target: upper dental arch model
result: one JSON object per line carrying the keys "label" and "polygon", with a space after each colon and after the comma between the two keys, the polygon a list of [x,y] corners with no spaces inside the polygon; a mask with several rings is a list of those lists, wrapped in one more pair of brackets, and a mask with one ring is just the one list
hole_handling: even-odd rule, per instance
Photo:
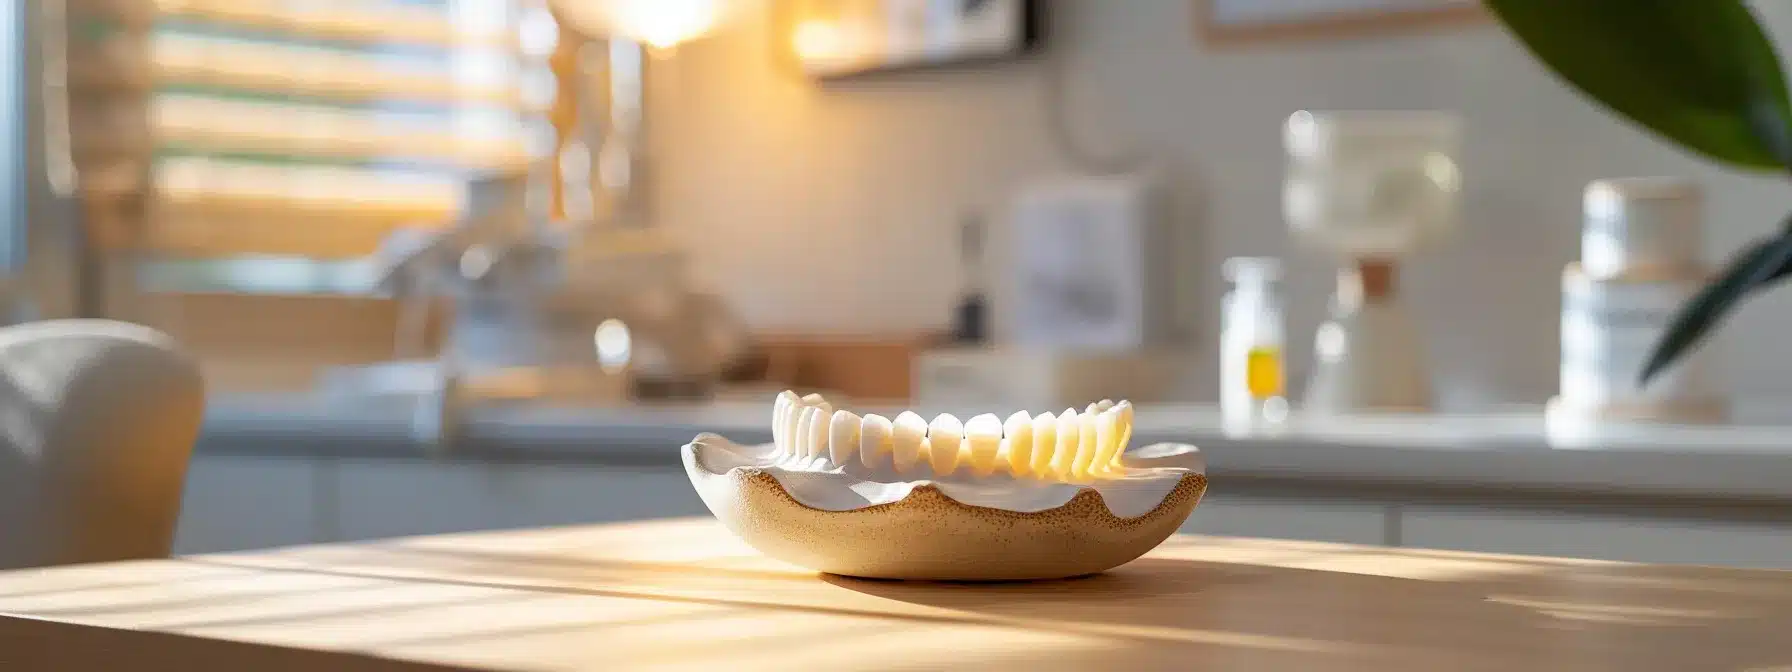
{"label": "upper dental arch model", "polygon": [[1117,457],[1130,439],[1133,408],[1130,402],[1105,400],[1089,405],[1081,414],[1071,408],[1056,416],[1048,412],[1032,417],[1022,410],[1003,420],[992,414],[978,415],[962,423],[953,414],[940,414],[931,423],[909,410],[891,420],[876,414],[861,416],[843,409],[836,410],[817,393],[800,398],[786,390],[774,402],[773,438],[780,464],[843,468],[868,473],[941,478],[959,474],[981,477],[998,473],[1065,483],[1083,483],[1123,475]]}

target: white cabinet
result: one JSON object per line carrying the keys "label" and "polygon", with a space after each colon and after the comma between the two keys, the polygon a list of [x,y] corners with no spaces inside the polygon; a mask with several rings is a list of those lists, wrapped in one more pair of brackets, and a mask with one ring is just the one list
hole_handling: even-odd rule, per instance
{"label": "white cabinet", "polygon": [[344,541],[504,528],[607,522],[706,514],[706,510],[683,472],[675,469],[608,466],[490,464],[469,462],[435,463],[411,460],[341,461],[336,466],[338,484],[337,526]]}
{"label": "white cabinet", "polygon": [[189,465],[174,551],[183,554],[219,552],[327,541],[327,524],[319,515],[317,492],[325,486],[314,460],[248,457],[201,456]]}
{"label": "white cabinet", "polygon": [[500,528],[504,526],[492,465],[474,462],[436,462],[414,459],[394,460],[342,460],[335,462],[336,497],[333,515],[340,540],[350,541]]}
{"label": "white cabinet", "polygon": [[[708,514],[682,471],[673,466],[539,465],[428,461],[414,458],[359,459],[199,456],[190,467],[175,548],[177,553],[207,553],[301,544],[507,528],[598,523]],[[1665,563],[1685,563],[1792,569],[1792,526],[1666,517],[1641,509],[1635,515],[1449,504],[1405,504],[1389,500],[1305,498],[1233,490],[1206,497],[1180,531],[1188,533],[1323,541]]]}
{"label": "white cabinet", "polygon": [[1404,546],[1531,555],[1545,555],[1656,563],[1676,563],[1782,569],[1792,569],[1792,536],[1787,527],[1737,522],[1561,512],[1459,507],[1408,507],[1403,514],[1402,527]]}
{"label": "white cabinet", "polygon": [[612,466],[507,465],[499,467],[493,485],[502,524],[515,527],[596,523],[709,514],[685,473],[679,469]]}
{"label": "white cabinet", "polygon": [[1388,543],[1387,534],[1390,525],[1386,506],[1370,503],[1267,497],[1231,494],[1204,497],[1180,531],[1186,533],[1309,540],[1379,545]]}

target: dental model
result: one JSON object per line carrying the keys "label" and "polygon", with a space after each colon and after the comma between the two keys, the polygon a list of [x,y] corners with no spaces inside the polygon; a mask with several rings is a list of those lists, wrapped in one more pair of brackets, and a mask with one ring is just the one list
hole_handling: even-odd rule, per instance
{"label": "dental model", "polygon": [[1202,457],[1196,447],[1180,444],[1158,444],[1128,451],[1134,409],[1130,403],[1105,401],[1057,414],[980,415],[963,421],[947,413],[929,421],[910,411],[890,418],[838,410],[817,394],[800,397],[786,390],[773,402],[772,444],[745,447],[713,434],[700,435],[682,450],[685,467],[701,497],[726,527],[768,556],[823,572],[870,578],[942,580],[1010,580],[1061,578],[1105,571],[1137,558],[1173,534],[1194,508],[1207,487]]}

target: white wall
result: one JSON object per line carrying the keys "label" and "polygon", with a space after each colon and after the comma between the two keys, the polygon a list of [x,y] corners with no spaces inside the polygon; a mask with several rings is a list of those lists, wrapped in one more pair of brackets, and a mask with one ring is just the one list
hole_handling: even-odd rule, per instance
{"label": "white wall", "polygon": [[[1192,0],[1059,0],[1047,50],[1067,68],[1067,111],[1079,136],[1109,152],[1144,146],[1170,169],[1190,277],[1185,308],[1203,342],[1211,341],[1220,258],[1246,254],[1288,255],[1291,327],[1309,335],[1321,316],[1332,273],[1328,259],[1292,247],[1279,214],[1280,122],[1293,109],[1459,109],[1470,130],[1461,161],[1467,181],[1465,223],[1454,241],[1409,265],[1402,284],[1428,336],[1446,406],[1462,408],[1503,401],[1541,401],[1555,391],[1560,272],[1577,253],[1579,193],[1588,180],[1610,176],[1683,173],[1704,180],[1709,189],[1707,255],[1714,263],[1792,208],[1792,188],[1780,181],[1725,175],[1654,141],[1596,109],[1557,82],[1493,24],[1413,36],[1351,41],[1280,43],[1217,52],[1204,50],[1192,33]],[[819,87],[776,65],[761,23],[750,22],[685,48],[664,71],[655,122],[662,153],[657,212],[692,247],[704,279],[723,289],[756,328],[844,332],[901,331],[944,324],[959,283],[955,253],[957,217],[968,209],[997,207],[1018,183],[1066,168],[1046,126],[1042,61],[885,76]],[[1792,360],[1776,345],[1792,325],[1792,291],[1750,305],[1722,336],[1737,391],[1764,394],[1792,393]],[[1792,3],[1759,3],[1775,33],[1792,41]],[[1297,351],[1293,372],[1303,373],[1306,357]]]}

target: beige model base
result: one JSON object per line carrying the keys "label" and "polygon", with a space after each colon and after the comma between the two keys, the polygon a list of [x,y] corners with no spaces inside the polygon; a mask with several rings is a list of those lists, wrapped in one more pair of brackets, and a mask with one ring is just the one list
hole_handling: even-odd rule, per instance
{"label": "beige model base", "polygon": [[921,485],[899,501],[848,511],[817,510],[795,500],[770,473],[742,467],[715,475],[696,468],[696,453],[701,443],[684,447],[684,461],[704,502],[723,524],[752,546],[771,557],[822,572],[864,578],[953,581],[995,581],[1057,579],[1097,573],[1128,563],[1160,544],[1181,526],[1204,494],[1207,482],[1203,473],[1186,473],[1163,501],[1141,516],[1117,518],[1093,489],[1080,493],[1061,506],[1034,512],[1019,512],[968,505],[948,497],[933,485]]}

